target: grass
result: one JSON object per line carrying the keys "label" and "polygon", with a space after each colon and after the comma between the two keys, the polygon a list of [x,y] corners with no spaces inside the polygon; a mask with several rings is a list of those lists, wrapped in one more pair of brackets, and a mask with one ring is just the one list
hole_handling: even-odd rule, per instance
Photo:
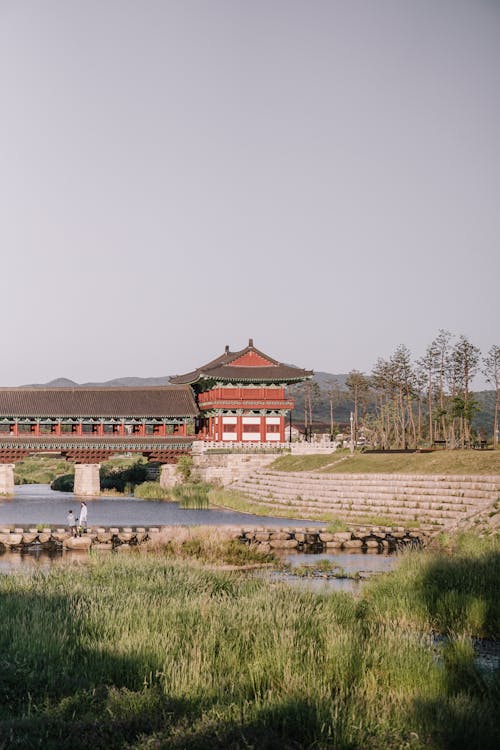
{"label": "grass", "polygon": [[199,482],[186,483],[175,486],[172,490],[172,497],[179,502],[179,508],[188,508],[201,509],[208,508],[209,504],[209,494],[211,487],[207,484]]}
{"label": "grass", "polygon": [[74,464],[63,459],[40,456],[29,456],[15,464],[14,478],[15,484],[50,484],[57,477],[61,475],[74,475]]}
{"label": "grass", "polygon": [[269,468],[284,471],[316,471],[323,470],[328,473],[396,473],[419,474],[461,474],[500,475],[500,450],[490,451],[463,450],[449,451],[443,450],[426,453],[400,454],[375,454],[355,453],[353,457],[346,455],[342,461],[335,461],[336,454],[301,456],[282,456],[272,463]]}
{"label": "grass", "polygon": [[134,487],[133,492],[134,497],[143,499],[166,500],[171,499],[171,491],[160,486],[160,482],[146,481]]}
{"label": "grass", "polygon": [[261,551],[259,545],[245,544],[234,538],[234,531],[219,527],[170,527],[164,529],[156,535],[154,541],[149,542],[149,549],[160,552],[170,558],[195,561],[214,566],[226,565],[235,566],[244,566],[258,564],[279,563],[274,553]]}
{"label": "grass", "polygon": [[[0,577],[0,649],[2,664],[0,687],[0,736],[3,747],[16,748],[135,750],[213,748],[217,750],[317,748],[323,750],[440,750],[445,748],[487,750],[497,746],[497,691],[494,681],[476,670],[469,640],[457,621],[456,634],[444,649],[433,647],[429,635],[418,630],[435,622],[435,598],[426,594],[436,568],[425,555],[415,559],[399,580],[405,594],[387,586],[388,576],[372,581],[366,597],[358,601],[348,594],[316,595],[236,574],[209,571],[159,555],[92,556],[88,565]],[[451,584],[467,599],[472,591],[488,606],[491,590],[481,581],[485,569],[477,564],[493,562],[468,552],[472,567],[468,578],[452,557],[439,582],[442,597]]]}
{"label": "grass", "polygon": [[443,535],[435,541],[434,549],[428,550],[423,554],[413,551],[405,553],[395,571],[367,588],[365,595],[375,618],[380,619],[390,626],[413,626],[423,630],[452,634],[457,633],[498,638],[500,634],[500,601],[498,597],[498,582],[500,578],[500,541],[496,538],[481,538],[469,532],[455,537]]}

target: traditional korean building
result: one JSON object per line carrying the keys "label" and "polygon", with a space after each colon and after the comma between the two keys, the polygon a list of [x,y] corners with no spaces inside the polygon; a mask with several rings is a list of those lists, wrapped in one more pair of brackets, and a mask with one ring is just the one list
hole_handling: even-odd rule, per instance
{"label": "traditional korean building", "polygon": [[195,420],[199,413],[191,389],[187,387],[168,385],[160,387],[94,387],[52,388],[46,387],[0,388],[0,436],[92,436],[120,437],[127,436],[184,436],[194,433]]}
{"label": "traditional korean building", "polygon": [[227,345],[223,354],[195,371],[171,378],[171,383],[189,385],[193,388],[200,412],[198,437],[208,440],[230,442],[284,442],[286,415],[294,406],[293,400],[286,395],[285,386],[311,377],[313,372],[279,362],[256,348],[250,338],[248,347],[232,353]]}

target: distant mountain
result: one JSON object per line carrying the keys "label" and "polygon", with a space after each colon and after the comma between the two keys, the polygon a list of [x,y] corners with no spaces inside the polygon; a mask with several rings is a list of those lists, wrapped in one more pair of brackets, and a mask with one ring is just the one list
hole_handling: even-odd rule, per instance
{"label": "distant mountain", "polygon": [[169,376],[163,376],[161,377],[152,377],[148,378],[134,377],[130,377],[118,378],[102,382],[94,382],[78,383],[70,379],[64,378],[57,378],[46,383],[42,384],[32,384],[19,386],[25,388],[40,388],[61,387],[65,388],[92,387],[128,387],[159,386],[169,384]]}
{"label": "distant mountain", "polygon": [[326,390],[330,385],[338,383],[338,386],[342,389],[346,389],[346,381],[348,377],[348,374],[334,374],[326,372],[315,372],[314,375],[313,380],[318,383],[319,387]]}
{"label": "distant mountain", "polygon": [[79,384],[69,379],[65,378],[57,378],[49,382],[42,384],[28,384],[19,387],[26,388],[34,388],[32,387],[41,388],[48,388],[52,387],[56,388],[63,387],[71,388],[78,387]]}
{"label": "distant mountain", "polygon": [[94,382],[90,382],[83,384],[84,386],[103,387],[130,387],[153,386],[161,386],[169,383],[169,376],[164,376],[162,377],[152,377],[148,378],[134,377],[126,377],[114,379],[100,383]]}

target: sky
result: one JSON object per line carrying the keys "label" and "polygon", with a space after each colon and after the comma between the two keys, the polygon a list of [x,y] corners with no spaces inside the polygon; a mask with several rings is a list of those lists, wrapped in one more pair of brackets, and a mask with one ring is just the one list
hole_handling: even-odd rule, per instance
{"label": "sky", "polygon": [[0,386],[17,385],[66,377],[82,383],[126,376],[161,376],[186,372],[222,353],[226,344],[238,351],[253,337],[256,346],[280,361],[327,372],[370,371],[378,356],[386,358],[403,343],[419,358],[441,328],[465,335],[485,353],[499,341],[500,217],[500,1],[493,0],[0,0],[0,227],[1,329]]}

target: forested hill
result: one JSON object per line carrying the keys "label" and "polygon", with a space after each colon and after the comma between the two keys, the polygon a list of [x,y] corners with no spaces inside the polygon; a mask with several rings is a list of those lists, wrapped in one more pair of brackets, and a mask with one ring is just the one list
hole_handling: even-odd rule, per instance
{"label": "forested hill", "polygon": [[[315,372],[313,379],[312,410],[314,422],[323,423],[326,427],[330,422],[330,398],[333,398],[333,411],[335,426],[349,425],[350,413],[353,409],[353,402],[350,396],[346,383],[348,377],[346,373],[337,374],[325,372]],[[169,375],[157,377],[122,377],[103,382],[90,382],[80,384],[66,378],[58,378],[44,384],[36,384],[23,387],[61,387],[76,388],[81,386],[108,387],[133,387],[166,385],[169,381]],[[483,431],[488,435],[492,435],[495,394],[494,390],[482,390],[474,393],[479,409],[472,420],[473,428]],[[304,392],[302,386],[295,386],[291,390],[295,399],[295,407],[292,417],[294,422],[300,423],[304,422]],[[365,408],[368,414],[373,411],[373,404],[369,398]]]}

